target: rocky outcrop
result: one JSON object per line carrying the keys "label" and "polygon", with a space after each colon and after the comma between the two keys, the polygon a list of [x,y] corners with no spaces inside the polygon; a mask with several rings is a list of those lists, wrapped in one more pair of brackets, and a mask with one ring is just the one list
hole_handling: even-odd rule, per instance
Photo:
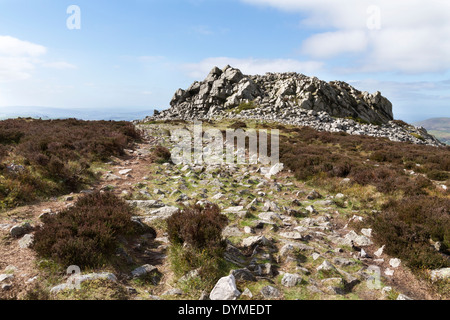
{"label": "rocky outcrop", "polygon": [[310,77],[296,73],[270,73],[252,76],[244,75],[240,70],[227,66],[223,69],[213,68],[204,81],[196,81],[186,90],[178,89],[170,103],[171,107],[167,110],[155,113],[154,117],[148,117],[143,121],[160,120],[209,120],[215,118],[243,119],[269,121],[298,126],[308,126],[320,131],[339,132],[345,132],[354,135],[365,135],[388,138],[393,141],[411,142],[416,144],[443,145],[423,128],[418,128],[393,121],[392,103],[378,92],[373,94],[362,92],[342,81],[324,82],[315,77]]}
{"label": "rocky outcrop", "polygon": [[272,108],[277,111],[282,111],[294,107],[306,110],[323,111],[334,117],[351,117],[374,123],[386,123],[393,119],[392,104],[378,92],[371,94],[367,92],[361,92],[344,82],[336,81],[329,83],[297,73],[268,73],[263,76],[258,75],[254,76],[243,75],[240,70],[227,66],[222,70],[215,66],[203,82],[195,82],[186,90],[179,89],[175,94],[170,104],[171,108],[169,113],[198,118],[209,117],[240,106],[243,102],[247,102],[262,109],[267,108]]}

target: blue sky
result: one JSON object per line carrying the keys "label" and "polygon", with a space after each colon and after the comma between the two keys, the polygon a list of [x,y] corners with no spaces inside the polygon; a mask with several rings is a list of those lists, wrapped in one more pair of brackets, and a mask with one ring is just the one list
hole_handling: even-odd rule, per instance
{"label": "blue sky", "polygon": [[[18,106],[36,106],[71,109],[94,109],[106,115],[114,110],[121,112],[167,108],[173,94],[178,87],[186,88],[195,80],[202,80],[214,65],[222,67],[229,63],[248,74],[293,71],[327,80],[341,80],[349,82],[359,89],[373,92],[379,90],[394,103],[395,118],[413,121],[440,116],[450,117],[450,3],[443,0],[345,0],[341,1],[331,0],[134,0],[122,1],[90,0],[0,0],[0,112],[11,110]],[[71,15],[66,12],[70,4],[80,7],[80,29],[68,30],[66,21]]]}

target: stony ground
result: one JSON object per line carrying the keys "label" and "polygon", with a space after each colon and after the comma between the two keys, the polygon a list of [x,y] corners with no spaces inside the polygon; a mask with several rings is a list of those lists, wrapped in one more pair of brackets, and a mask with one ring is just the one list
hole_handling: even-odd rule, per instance
{"label": "stony ground", "polygon": [[[225,165],[221,166],[156,164],[149,159],[150,152],[158,143],[170,147],[169,125],[146,125],[147,139],[123,159],[115,159],[107,165],[99,167],[98,171],[102,176],[100,183],[82,193],[91,192],[95,189],[109,190],[125,198],[134,206],[139,220],[153,227],[157,232],[156,239],[142,237],[131,243],[124,240],[124,246],[116,255],[125,262],[124,267],[116,270],[81,270],[82,276],[78,275],[78,281],[82,283],[81,290],[69,289],[67,285],[68,277],[51,262],[37,258],[29,246],[32,241],[32,227],[40,224],[40,215],[56,213],[73,204],[82,194],[72,194],[8,211],[0,214],[0,298],[13,299],[35,298],[56,299],[198,299],[208,297],[210,292],[190,292],[189,287],[174,275],[167,256],[170,244],[164,230],[164,219],[174,213],[182,203],[203,202],[209,201],[219,205],[230,221],[223,234],[228,243],[225,258],[230,264],[237,287],[236,299],[363,299],[367,300],[390,299],[442,299],[427,282],[416,278],[400,260],[386,255],[380,247],[373,244],[371,229],[363,228],[366,211],[355,210],[344,194],[329,194],[298,182],[286,169],[271,177],[266,176],[269,168],[259,165]],[[20,237],[11,237],[11,228],[28,222],[31,228],[22,228]]]}

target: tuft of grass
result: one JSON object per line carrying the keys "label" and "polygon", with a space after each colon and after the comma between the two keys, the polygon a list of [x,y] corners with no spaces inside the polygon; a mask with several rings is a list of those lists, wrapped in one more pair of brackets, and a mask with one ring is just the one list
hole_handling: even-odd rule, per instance
{"label": "tuft of grass", "polygon": [[247,110],[252,110],[257,108],[258,106],[252,101],[248,101],[250,102],[241,102],[238,107],[237,107],[233,110],[236,114],[240,114],[242,111]]}

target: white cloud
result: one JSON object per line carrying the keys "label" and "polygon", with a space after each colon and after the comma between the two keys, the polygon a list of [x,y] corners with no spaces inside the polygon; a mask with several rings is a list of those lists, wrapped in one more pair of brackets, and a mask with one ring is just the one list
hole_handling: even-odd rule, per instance
{"label": "white cloud", "polygon": [[37,62],[38,63],[38,57],[46,53],[46,48],[42,46],[8,36],[0,36],[0,81],[23,80],[31,77],[31,73],[34,69]]}
{"label": "white cloud", "polygon": [[367,49],[368,43],[368,39],[364,31],[358,30],[341,30],[343,31],[320,33],[309,38],[303,43],[303,52],[316,58],[328,58],[345,53],[360,53]]}
{"label": "white cloud", "polygon": [[34,70],[39,66],[61,70],[64,69],[73,69],[77,67],[64,61],[50,62],[42,60],[42,58],[47,52],[47,48],[41,45],[22,40],[9,36],[0,36],[0,82],[7,82],[21,80],[25,80],[31,78]]}
{"label": "white cloud", "polygon": [[264,74],[267,72],[298,72],[306,74],[312,74],[320,70],[323,64],[315,61],[304,61],[306,62],[290,59],[255,59],[251,58],[243,59],[224,57],[211,57],[203,60],[197,63],[192,63],[183,65],[183,68],[187,71],[189,76],[196,79],[203,79],[211,70],[215,66],[222,68],[228,65],[230,65],[241,70],[245,74],[253,75],[258,74]]}
{"label": "white cloud", "polygon": [[46,53],[47,49],[45,47],[27,41],[23,41],[9,36],[0,36],[0,56],[22,56],[35,57],[40,56]]}
{"label": "white cloud", "polygon": [[[316,33],[312,35],[302,43],[302,52],[314,59],[321,58],[331,58],[342,54],[353,53],[359,53],[358,65],[352,64],[353,71],[398,71],[408,73],[441,72],[450,70],[450,2],[446,0],[348,0],[344,1],[326,0],[240,0],[243,2],[254,5],[270,6],[281,10],[302,12],[307,17],[301,21],[302,26],[309,28]],[[367,10],[373,6],[379,9],[380,17],[380,29],[370,30],[367,25],[375,13]]]}

